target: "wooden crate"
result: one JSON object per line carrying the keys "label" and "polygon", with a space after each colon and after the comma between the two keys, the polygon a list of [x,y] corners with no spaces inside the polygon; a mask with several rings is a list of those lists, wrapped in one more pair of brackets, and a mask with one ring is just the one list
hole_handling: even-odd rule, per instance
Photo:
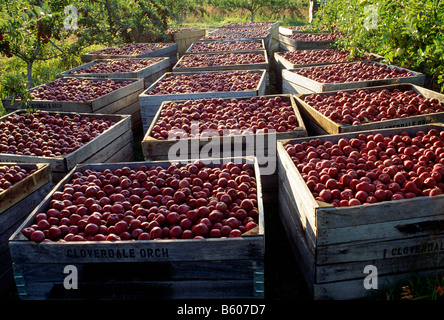
{"label": "wooden crate", "polygon": [[155,50],[141,54],[135,55],[113,55],[103,54],[100,52],[101,50],[85,54],[81,56],[82,62],[90,62],[94,60],[107,59],[131,58],[137,58],[160,57],[170,57],[170,67],[174,66],[177,61],[178,57],[178,47],[177,43],[171,43],[171,44],[161,49]]}
{"label": "wooden crate", "polygon": [[228,39],[226,40],[201,40],[197,41],[190,45],[188,49],[186,50],[185,54],[198,54],[216,52],[244,52],[244,50],[225,50],[209,51],[193,52],[196,45],[196,43],[206,43],[210,44],[214,43],[215,44],[219,43],[228,44],[236,42],[254,42],[258,43],[260,47],[256,50],[265,50],[265,44],[263,39],[259,39],[245,40],[247,39],[239,40]]}
{"label": "wooden crate", "polygon": [[[30,108],[40,110],[67,112],[88,113],[113,114],[126,114],[131,115],[132,127],[135,130],[140,128],[142,123],[141,120],[139,96],[145,88],[143,79],[116,79],[112,78],[111,80],[118,82],[128,81],[132,81],[132,83],[122,88],[115,90],[96,99],[85,102],[64,101],[46,100],[39,100],[31,101],[27,104]],[[18,99],[13,102],[11,97],[2,100],[4,108],[8,112],[12,112],[24,108],[20,104]],[[105,81],[109,79],[104,79],[88,77],[89,78],[80,78],[95,81]],[[28,90],[29,93],[45,85],[42,85]],[[71,77],[57,79],[62,80],[72,78]]]}
{"label": "wooden crate", "polygon": [[306,41],[296,40],[286,35],[279,33],[279,49],[285,51],[303,50],[324,49],[331,48],[335,47],[335,41]]}
{"label": "wooden crate", "polygon": [[246,32],[230,33],[220,33],[218,29],[212,31],[200,40],[216,41],[221,40],[263,40],[268,54],[271,56],[273,52],[272,51],[272,33],[268,31],[261,32],[260,31],[261,35],[252,35]]}
{"label": "wooden crate", "polygon": [[189,57],[193,56],[198,57],[202,55],[206,55],[210,56],[212,55],[229,54],[233,54],[238,55],[243,53],[241,52],[232,52],[228,53],[226,52],[206,53],[188,54],[180,58],[177,64],[173,68],[172,72],[189,72],[212,71],[240,70],[252,70],[265,69],[268,73],[269,69],[269,61],[268,56],[265,50],[256,50],[252,51],[248,51],[255,53],[264,57],[264,62],[260,63],[250,64],[226,64],[215,66],[186,67],[180,67],[178,66],[181,62]]}
{"label": "wooden crate", "polygon": [[[241,156],[257,156],[261,175],[264,202],[268,203],[277,201],[277,168],[276,164],[277,158],[276,150],[275,149],[277,140],[288,139],[307,136],[307,131],[304,122],[296,105],[293,96],[289,95],[266,95],[265,97],[270,98],[278,96],[290,103],[296,116],[299,125],[296,130],[289,132],[281,132],[262,134],[257,134],[249,136],[241,136],[241,135],[225,137],[197,138],[181,139],[181,141],[175,140],[159,140],[152,137],[152,130],[160,116],[162,109],[172,101],[164,101],[158,111],[144,137],[142,141],[142,149],[145,160],[152,161],[171,160],[169,152],[177,148],[188,151],[177,156],[175,151],[173,156],[177,157],[177,161],[187,161],[193,158],[207,158],[211,157],[218,158],[222,157],[225,158]],[[200,154],[204,150],[212,154]],[[210,145],[212,150],[206,150]],[[185,100],[175,102],[185,102]]]}
{"label": "wooden crate", "polygon": [[6,190],[0,193],[0,295],[6,293],[14,284],[12,265],[8,244],[8,239],[24,221],[31,212],[44,198],[50,191],[53,186],[49,164],[42,163],[32,164],[2,163],[2,166],[6,165],[10,166],[17,165],[26,170],[36,170],[35,172]]}
{"label": "wooden crate", "polygon": [[240,23],[228,24],[221,26],[221,29],[228,29],[235,30],[240,28],[232,25],[238,25],[238,26],[242,25],[244,27],[252,28],[253,30],[258,28],[262,26],[263,27],[269,27],[269,28],[271,35],[269,51],[270,55],[274,52],[279,50],[279,22],[278,21],[274,22],[261,22],[257,23],[253,22]]}
{"label": "wooden crate", "polygon": [[[168,57],[162,57],[160,61],[139,70],[131,72],[109,73],[77,73],[73,74],[70,72],[81,70],[92,66],[98,63],[104,62],[112,60],[128,60],[126,59],[103,59],[95,60],[74,68],[63,72],[57,75],[57,78],[69,77],[90,78],[88,77],[97,78],[104,78],[117,79],[121,78],[126,79],[143,79],[144,81],[145,88],[149,87],[149,86],[165,73],[169,71],[171,67],[171,64]],[[129,60],[138,60],[149,59],[151,58],[135,58]]]}
{"label": "wooden crate", "polygon": [[[160,82],[166,77],[173,75],[182,75],[214,72],[214,71],[183,73],[167,73],[156,81],[154,84],[147,89],[139,96],[143,126],[143,132],[146,133],[152,121],[159,109],[159,108],[163,101],[179,100],[183,100],[205,98],[246,97],[256,95],[264,95],[266,88],[266,70],[252,70],[252,72],[259,73],[263,76],[262,77],[258,87],[252,90],[233,92],[210,92],[200,93],[178,94],[148,95],[147,93],[153,90],[157,85]],[[229,72],[228,70],[223,72]]]}
{"label": "wooden crate", "polygon": [[[23,300],[64,299],[74,300],[97,299],[102,300],[121,299],[193,299],[222,298],[264,298],[264,215],[261,195],[260,178],[256,178],[259,216],[258,227],[246,233],[241,238],[173,239],[138,241],[140,240],[60,242],[44,242],[37,244],[26,239],[19,231],[32,224],[37,213],[47,209],[55,191],[63,188],[75,172],[88,169],[97,170],[122,168],[124,166],[137,170],[141,165],[168,167],[171,162],[131,162],[129,163],[99,164],[81,165],[72,170],[52,191],[28,217],[20,227],[10,238],[9,245],[13,262],[14,272],[19,297]],[[76,266],[78,273],[78,289],[65,290],[63,284],[65,278],[64,269],[67,265]],[[255,175],[259,177],[257,163],[254,158],[240,158],[235,160],[254,165]]]}
{"label": "wooden crate", "polygon": [[[444,123],[444,112],[414,116],[374,122],[370,122],[358,125],[345,125],[337,123],[327,117],[304,102],[306,95],[295,95],[295,99],[306,124],[312,130],[313,134],[319,135],[330,134],[335,134],[359,131],[365,131],[392,128],[397,128],[435,123]],[[417,93],[421,94],[427,98],[434,98],[444,105],[444,94],[439,93],[416,85],[405,83],[407,84],[395,84],[391,85],[366,88],[369,92],[372,92],[387,89],[391,91],[395,89],[402,91],[412,90]],[[322,95],[334,95],[338,92],[326,92]],[[340,90],[344,92],[353,92],[360,89],[351,89],[349,90]]]}
{"label": "wooden crate", "polygon": [[244,64],[226,64],[215,66],[188,67],[179,67],[178,64],[188,57],[195,55],[208,55],[231,54],[242,54],[241,52],[225,53],[227,52],[214,53],[188,54],[179,59],[178,63],[173,67],[172,72],[193,72],[212,71],[245,70],[258,70],[263,69],[267,71],[265,76],[265,80],[266,92],[268,93],[270,84],[269,75],[270,65],[267,53],[265,50],[254,50],[248,52],[253,52],[258,54],[264,57],[264,62],[260,63]]}
{"label": "wooden crate", "polygon": [[[332,63],[330,62],[328,63],[322,62],[310,64],[295,64],[284,58],[282,54],[286,52],[279,51],[281,52],[275,52],[274,55],[275,66],[276,80],[278,86],[282,90],[283,81],[282,74],[282,70],[285,69],[292,70],[309,67],[327,65],[343,63],[349,61],[344,61]],[[364,59],[359,61],[380,61],[384,58],[381,55],[371,54],[373,58],[369,59]],[[287,90],[296,90],[292,89],[287,83]],[[313,49],[316,50],[327,50],[325,49]],[[302,50],[293,50],[296,51],[304,51]]]}
{"label": "wooden crate", "polygon": [[180,58],[194,42],[197,41],[206,35],[206,29],[180,29],[172,33],[167,34],[170,41],[175,42],[178,46],[178,52]]}
{"label": "wooden crate", "polygon": [[[444,195],[383,202],[373,204],[347,207],[336,207],[315,199],[284,147],[288,143],[296,143],[311,139],[278,140],[279,211],[285,229],[294,250],[295,257],[309,289],[316,300],[331,299],[336,300],[365,298],[374,292],[364,287],[364,280],[370,274],[365,269],[367,265],[376,266],[378,289],[388,289],[392,282],[408,277],[415,273],[432,273],[443,272],[442,255],[444,239],[443,227],[444,209]],[[435,128],[442,132],[444,125],[428,125],[397,129],[382,129],[378,131],[384,135],[397,134],[405,130],[412,134],[420,130]],[[361,133],[374,135],[374,130],[345,134],[317,136],[320,140],[336,142],[342,137],[352,138]]]}
{"label": "wooden crate", "polygon": [[[49,163],[51,169],[54,182],[58,182],[71,170],[78,164],[85,163],[98,162],[133,161],[133,133],[131,127],[131,120],[129,115],[111,115],[83,113],[77,113],[83,116],[109,119],[115,121],[115,124],[98,136],[78,149],[71,153],[66,155],[53,157],[33,156],[20,155],[0,153],[0,163],[5,162],[10,162],[22,164],[31,163]],[[50,112],[62,115],[73,115],[76,113],[62,112]],[[13,113],[27,112],[25,110],[18,110]],[[0,119],[1,122],[8,117],[8,114]]]}
{"label": "wooden crate", "polygon": [[[425,75],[421,73],[392,65],[388,65],[391,69],[395,68],[412,72],[413,76],[385,79],[350,82],[340,83],[336,84],[332,83],[323,83],[316,81],[295,73],[294,71],[297,71],[303,68],[295,69],[282,69],[282,89],[283,93],[292,94],[303,94],[318,93],[330,91],[337,91],[341,90],[363,88],[400,83],[412,83],[420,86],[424,85],[425,79]],[[348,64],[354,64],[359,62],[351,62]],[[373,63],[381,64],[378,61]]]}

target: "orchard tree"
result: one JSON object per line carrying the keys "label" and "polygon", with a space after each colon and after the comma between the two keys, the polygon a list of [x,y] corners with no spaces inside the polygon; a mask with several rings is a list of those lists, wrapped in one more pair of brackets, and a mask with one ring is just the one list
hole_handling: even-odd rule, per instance
{"label": "orchard tree", "polygon": [[296,13],[297,16],[302,16],[300,9],[304,4],[305,1],[307,5],[309,1],[297,0],[208,0],[208,3],[212,6],[228,10],[247,10],[250,14],[250,21],[254,22],[255,17],[261,10],[267,9],[274,13],[278,12],[283,9],[286,9]]}
{"label": "orchard tree", "polygon": [[88,45],[91,44],[100,44],[113,45],[122,43],[139,42],[154,42],[166,40],[165,32],[168,27],[168,19],[172,16],[172,12],[167,4],[159,0],[132,0],[128,1],[118,0],[98,0],[94,1],[77,1],[78,19],[80,30],[79,43]]}
{"label": "orchard tree", "polygon": [[335,26],[338,31],[345,33],[347,37],[339,39],[337,45],[341,48],[365,52],[371,52],[383,56],[388,63],[415,70],[426,74],[426,85],[434,89],[444,92],[444,28],[443,24],[444,18],[444,1],[428,0],[419,1],[413,0],[394,1],[386,0],[353,0],[349,1],[339,0],[331,0],[321,3],[320,13],[313,23],[320,28],[324,26]]}
{"label": "orchard tree", "polygon": [[209,3],[214,6],[217,7],[229,10],[239,10],[243,9],[248,11],[250,14],[250,21],[253,22],[256,14],[261,10],[265,8],[274,8],[285,3],[284,1],[280,0],[209,0]]}
{"label": "orchard tree", "polygon": [[11,0],[2,2],[0,6],[0,53],[8,57],[16,56],[26,63],[27,71],[27,87],[30,88],[34,85],[32,72],[34,63],[40,60],[47,60],[62,56],[73,52],[74,47],[70,47],[69,42],[64,41],[73,34],[72,30],[68,30],[64,26],[66,15],[63,9],[68,5],[68,1],[35,1]]}

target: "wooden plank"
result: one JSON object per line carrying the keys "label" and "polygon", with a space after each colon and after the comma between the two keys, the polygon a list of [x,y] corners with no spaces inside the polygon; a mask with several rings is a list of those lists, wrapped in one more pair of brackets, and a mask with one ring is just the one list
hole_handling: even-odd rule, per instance
{"label": "wooden plank", "polygon": [[315,282],[315,261],[310,249],[307,247],[307,243],[304,240],[304,233],[301,227],[300,221],[293,219],[294,216],[286,213],[291,212],[295,209],[288,205],[283,197],[282,193],[279,193],[279,211],[284,229],[289,239],[291,249],[296,262],[298,266],[310,292],[313,294],[313,285]]}
{"label": "wooden plank", "polygon": [[[345,133],[350,132],[376,130],[390,128],[394,128],[420,125],[438,123],[442,123],[444,120],[444,112],[407,117],[366,123],[358,125],[342,125],[331,120],[315,109],[303,101],[308,94],[303,94],[295,98],[298,106],[299,106],[304,118],[309,119],[325,130],[325,132],[332,134]],[[442,104],[444,104],[444,94],[439,93],[422,87],[417,85],[407,83],[405,84],[396,84],[364,88],[370,92],[373,92],[386,89],[391,91],[395,89],[402,91],[412,90],[417,93],[422,95],[427,98],[432,98],[436,99]],[[323,95],[332,96],[336,95],[338,91],[321,93]],[[347,92],[351,93],[359,89],[352,89],[348,90],[341,90],[341,92]]]}
{"label": "wooden plank", "polygon": [[126,115],[130,115],[131,117],[131,126],[133,130],[139,129],[142,128],[140,105],[138,98],[135,102],[129,105],[125,108],[118,111],[116,114]]}
{"label": "wooden plank", "polygon": [[[338,91],[338,90],[362,88],[392,84],[401,83],[410,83],[419,85],[423,85],[425,80],[425,74],[391,65],[388,66],[392,69],[395,68],[401,70],[405,70],[412,73],[412,76],[374,80],[361,81],[340,83],[336,84],[332,83],[322,83],[303,76],[296,73],[296,72],[304,68],[292,69],[282,69],[282,78],[286,80],[290,83],[296,84],[309,90],[316,92]],[[350,62],[346,64],[355,64],[360,62]],[[382,63],[376,62],[372,62],[376,64],[383,65]],[[321,68],[324,66],[313,67],[316,68]]]}
{"label": "wooden plank", "polygon": [[298,229],[298,241],[302,241],[304,243],[305,251],[311,258],[314,262],[315,258],[317,241],[317,231],[310,224],[308,220],[307,222],[307,217],[303,211],[298,209],[298,207],[295,202],[294,198],[292,198],[292,192],[286,182],[279,179],[279,200],[286,203],[282,206],[288,209],[281,212],[282,215],[286,215],[285,220],[292,221],[296,224],[293,227]]}
{"label": "wooden plank", "polygon": [[419,257],[430,254],[438,254],[442,255],[444,251],[444,235],[442,234],[426,237],[416,237],[393,240],[389,241],[369,242],[356,242],[352,244],[348,243],[332,246],[321,246],[317,247],[317,265],[325,265],[337,263],[354,262],[373,260],[381,260],[389,258],[408,256],[414,256]]}
{"label": "wooden plank", "polygon": [[[425,214],[421,214],[421,217],[409,219],[403,216],[400,220],[361,224],[346,227],[336,228],[319,228],[317,235],[317,246],[351,243],[355,244],[358,241],[380,241],[404,238],[410,237],[427,236],[433,233],[440,232],[444,232],[444,211],[439,210],[433,215],[428,216]],[[410,208],[416,204],[407,202],[405,206]],[[383,212],[380,208],[376,213],[376,209],[373,213],[379,215]],[[402,212],[407,211],[407,209],[398,208],[402,210]],[[360,212],[354,212],[356,217]]]}
{"label": "wooden plank", "polygon": [[133,133],[131,130],[127,130],[120,134],[115,136],[111,143],[105,144],[101,147],[94,153],[92,153],[90,157],[81,162],[84,163],[106,163],[110,162],[109,159],[113,157],[117,153],[119,153],[119,156],[124,162],[133,161],[133,152],[124,151],[127,145],[133,146]]}
{"label": "wooden plank", "polygon": [[316,266],[316,279],[314,283],[320,284],[325,283],[356,279],[361,279],[367,275],[364,272],[364,268],[369,265],[377,266],[378,277],[410,272],[414,270],[416,271],[432,269],[442,267],[442,255],[438,253],[423,255],[419,258],[413,255],[408,255],[400,257],[388,258],[379,260],[357,261],[336,264],[320,265]]}
{"label": "wooden plank", "polygon": [[[254,271],[263,266],[263,262],[259,260],[253,260],[239,259],[220,261],[214,260],[204,261],[151,262],[127,263],[86,263],[76,265],[78,278],[84,282],[93,281],[125,281],[129,283],[131,281],[170,281],[186,279],[191,280],[215,279],[234,280],[253,280],[254,275]],[[28,283],[37,282],[41,282],[43,278],[45,282],[63,282],[67,275],[63,271],[67,264],[59,263],[41,263],[37,269],[33,263],[28,264],[24,263],[16,266],[16,272],[27,279]]]}
{"label": "wooden plank", "polygon": [[[295,94],[293,95],[300,94],[311,94],[316,92],[312,90],[290,81],[284,77],[282,77],[282,87],[282,92],[285,94]],[[287,69],[283,69],[281,73],[282,76],[283,76]]]}
{"label": "wooden plank", "polygon": [[[95,282],[83,283],[79,283],[79,288],[75,290],[66,290],[63,285],[63,282],[57,283],[52,283],[40,282],[27,285],[27,290],[30,294],[21,296],[21,300],[113,300],[180,299],[254,299],[254,287],[251,280],[192,280],[170,281],[148,281],[131,283],[125,282],[113,282],[99,283]],[[259,299],[263,298],[263,295],[256,298]]]}
{"label": "wooden plank", "polygon": [[[313,295],[315,300],[347,300],[367,298],[373,296],[377,293],[375,290],[365,288],[363,284],[365,278],[352,280],[319,284],[314,284],[314,291]],[[402,280],[410,279],[414,276],[418,276],[419,275],[427,277],[433,277],[444,274],[443,268],[439,268],[439,269],[415,271],[402,273],[395,273],[391,275],[383,276],[378,276],[377,280],[378,284],[378,290],[389,290],[395,284]],[[364,276],[368,276],[365,273]]]}

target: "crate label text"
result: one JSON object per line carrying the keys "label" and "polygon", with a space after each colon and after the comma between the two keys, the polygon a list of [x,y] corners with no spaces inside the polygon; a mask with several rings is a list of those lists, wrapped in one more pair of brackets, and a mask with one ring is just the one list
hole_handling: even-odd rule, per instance
{"label": "crate label text", "polygon": [[75,249],[67,249],[65,255],[69,258],[80,258],[103,259],[136,259],[143,258],[148,259],[165,258],[169,257],[169,253],[167,248],[143,248],[137,249],[133,248],[113,249]]}
{"label": "crate label text", "polygon": [[397,247],[390,249],[385,249],[383,254],[384,258],[399,256],[413,255],[418,254],[431,254],[435,253],[444,252],[444,242],[429,242],[418,245],[416,245],[401,247]]}

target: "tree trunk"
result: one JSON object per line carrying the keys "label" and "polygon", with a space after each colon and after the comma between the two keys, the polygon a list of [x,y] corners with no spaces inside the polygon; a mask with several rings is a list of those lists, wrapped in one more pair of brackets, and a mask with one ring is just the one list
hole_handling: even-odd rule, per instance
{"label": "tree trunk", "polygon": [[251,12],[250,22],[254,22],[254,14],[255,13]]}
{"label": "tree trunk", "polygon": [[33,61],[27,61],[27,80],[28,78],[27,87],[28,89],[32,88],[34,86],[33,79],[32,71],[33,63],[35,61],[31,60]]}

